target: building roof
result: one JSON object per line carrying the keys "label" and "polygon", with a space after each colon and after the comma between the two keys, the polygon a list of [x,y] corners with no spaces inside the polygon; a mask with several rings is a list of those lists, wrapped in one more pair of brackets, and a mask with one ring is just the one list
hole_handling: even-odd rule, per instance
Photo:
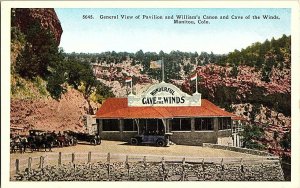
{"label": "building roof", "polygon": [[201,106],[182,106],[178,107],[160,106],[148,106],[144,107],[128,106],[128,102],[127,98],[108,98],[101,107],[96,114],[96,118],[103,119],[131,119],[156,118],[163,119],[161,118],[192,117],[234,117],[235,115],[224,110],[223,110],[209,101],[205,99],[201,99]]}

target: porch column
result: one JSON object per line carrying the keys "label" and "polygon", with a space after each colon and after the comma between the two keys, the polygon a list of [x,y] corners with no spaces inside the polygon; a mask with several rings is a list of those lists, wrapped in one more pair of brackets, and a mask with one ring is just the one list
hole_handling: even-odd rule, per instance
{"label": "porch column", "polygon": [[168,119],[166,119],[166,126],[167,124],[166,130],[167,132],[165,133],[169,133],[170,131],[170,120]]}
{"label": "porch column", "polygon": [[124,137],[123,133],[124,127],[124,119],[119,119],[119,126],[120,134],[120,138],[122,141]]}
{"label": "porch column", "polygon": [[123,132],[124,128],[124,120],[123,119],[119,119],[119,129],[121,133]]}
{"label": "porch column", "polygon": [[213,119],[213,129],[215,134],[214,134],[215,136],[214,141],[215,139],[215,144],[218,144],[218,119],[219,118],[215,117]]}
{"label": "porch column", "polygon": [[195,118],[191,118],[191,132],[195,132]]}
{"label": "porch column", "polygon": [[99,135],[102,133],[103,129],[103,120],[102,119],[98,119],[98,131],[97,131]]}
{"label": "porch column", "polygon": [[136,121],[138,136],[140,133],[139,120],[138,119],[134,119],[135,123]]}
{"label": "porch column", "polygon": [[167,123],[166,119],[161,119],[163,123],[164,127],[164,132],[167,133]]}
{"label": "porch column", "polygon": [[214,117],[216,118],[213,118],[213,130],[216,132],[218,132],[218,118]]}

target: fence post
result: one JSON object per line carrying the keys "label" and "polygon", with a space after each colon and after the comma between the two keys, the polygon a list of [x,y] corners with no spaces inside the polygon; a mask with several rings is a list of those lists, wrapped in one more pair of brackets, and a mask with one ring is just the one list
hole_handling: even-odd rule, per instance
{"label": "fence post", "polygon": [[44,165],[44,157],[42,156],[40,156],[40,161],[39,168],[43,169]]}
{"label": "fence post", "polygon": [[221,160],[221,164],[222,172],[224,170],[224,166],[223,159],[224,161],[223,157]]}
{"label": "fence post", "polygon": [[144,156],[143,161],[144,168],[145,176],[145,180],[148,181],[147,174],[146,166],[147,168],[146,160],[146,156]]}
{"label": "fence post", "polygon": [[91,152],[88,152],[88,163],[91,163]]}
{"label": "fence post", "polygon": [[162,169],[162,175],[163,179],[161,180],[165,181],[165,163],[164,158],[163,156],[161,161]]}
{"label": "fence post", "polygon": [[185,181],[185,160],[187,159],[183,158],[182,163],[182,181]]}
{"label": "fence post", "polygon": [[263,171],[264,165],[264,158],[262,156],[261,169],[261,176],[264,181],[264,169]]}
{"label": "fence post", "polygon": [[108,162],[107,166],[108,176],[108,181],[110,178],[110,163],[111,157],[109,152],[107,155],[107,164]]}
{"label": "fence post", "polygon": [[58,161],[58,165],[61,166],[62,162],[62,154],[63,153],[59,152]]}
{"label": "fence post", "polygon": [[75,153],[72,153],[72,163],[76,162],[75,161]]}
{"label": "fence post", "polygon": [[110,154],[109,152],[107,155],[107,162],[110,163],[110,158],[111,160]]}
{"label": "fence post", "polygon": [[130,168],[129,164],[128,155],[126,155],[126,158],[125,163],[128,173],[128,181],[130,178]]}
{"label": "fence post", "polygon": [[244,167],[243,162],[243,158],[241,158],[240,164],[241,168],[241,172],[244,173]]}
{"label": "fence post", "polygon": [[224,177],[224,160],[222,157],[221,162],[221,179],[223,182],[225,178]]}
{"label": "fence post", "polygon": [[28,159],[28,172],[31,172],[32,164],[32,158],[30,156]]}
{"label": "fence post", "polygon": [[19,159],[16,159],[15,165],[16,169],[16,174],[18,174],[20,169],[19,168],[20,164]]}
{"label": "fence post", "polygon": [[144,156],[143,161],[144,166],[146,166],[146,156]]}
{"label": "fence post", "polygon": [[245,159],[241,158],[240,165],[240,177],[243,181],[245,179],[245,175],[244,164],[244,160]]}

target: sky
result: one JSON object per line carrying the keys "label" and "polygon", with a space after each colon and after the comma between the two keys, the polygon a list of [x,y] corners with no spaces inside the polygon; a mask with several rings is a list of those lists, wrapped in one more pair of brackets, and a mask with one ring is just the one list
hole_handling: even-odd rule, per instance
{"label": "sky", "polygon": [[[63,8],[55,9],[63,29],[60,46],[68,53],[74,52],[93,53],[99,53],[107,51],[126,52],[136,52],[140,50],[154,52],[163,51],[167,53],[173,50],[177,50],[185,52],[212,52],[216,54],[225,54],[235,50],[240,50],[256,42],[263,42],[267,39],[278,38],[284,34],[291,35],[291,10],[287,8],[278,8],[274,9],[256,8],[251,9],[247,8],[225,9],[221,8],[125,8],[102,8],[95,9]],[[165,19],[165,16],[171,16],[186,15],[196,16],[195,24],[174,24],[174,19]],[[261,15],[276,15],[280,19],[263,19]],[[154,15],[163,17],[163,19],[143,19],[143,15],[150,17]],[[118,19],[100,19],[100,15],[107,16],[118,16]],[[217,16],[219,19],[204,19],[205,14],[207,16]],[[198,19],[208,21],[210,24],[198,24]],[[94,19],[83,19],[83,15],[92,15]],[[121,15],[133,16],[133,19],[122,19]],[[229,15],[229,19],[220,19],[220,17]],[[237,16],[242,16],[244,19],[232,19]],[[260,19],[253,19],[254,15],[260,16]],[[250,19],[245,18],[250,15]],[[135,19],[136,15],[140,17]]]}

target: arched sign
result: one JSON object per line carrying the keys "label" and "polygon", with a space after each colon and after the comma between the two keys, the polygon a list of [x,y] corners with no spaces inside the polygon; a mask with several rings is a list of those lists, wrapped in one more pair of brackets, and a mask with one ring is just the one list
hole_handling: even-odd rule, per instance
{"label": "arched sign", "polygon": [[141,95],[135,96],[137,95],[130,94],[128,97],[128,106],[201,106],[201,95],[200,93],[196,93],[191,96],[186,93],[182,92],[179,88],[171,84],[162,82],[161,83],[150,86],[146,91],[146,92]]}

